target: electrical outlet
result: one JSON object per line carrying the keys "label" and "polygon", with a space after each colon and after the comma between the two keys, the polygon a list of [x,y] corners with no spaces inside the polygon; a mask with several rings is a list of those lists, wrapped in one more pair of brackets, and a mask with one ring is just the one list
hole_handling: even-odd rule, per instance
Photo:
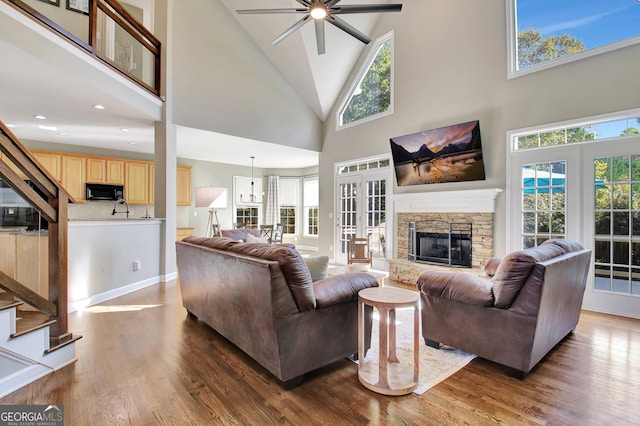
{"label": "electrical outlet", "polygon": [[138,271],[142,268],[141,263],[139,260],[135,260],[133,263],[133,271]]}

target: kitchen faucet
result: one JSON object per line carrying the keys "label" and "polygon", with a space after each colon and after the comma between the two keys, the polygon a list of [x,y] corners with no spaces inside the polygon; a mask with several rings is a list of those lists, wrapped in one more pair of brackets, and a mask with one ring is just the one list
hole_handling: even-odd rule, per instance
{"label": "kitchen faucet", "polygon": [[[126,213],[126,218],[129,218],[129,213],[130,213],[129,209],[129,205],[127,201],[125,199],[121,198],[120,198],[115,202],[114,207],[112,213],[112,215],[115,215],[117,213]],[[116,210],[119,204],[124,204],[126,208],[126,211],[124,212],[117,212]]]}

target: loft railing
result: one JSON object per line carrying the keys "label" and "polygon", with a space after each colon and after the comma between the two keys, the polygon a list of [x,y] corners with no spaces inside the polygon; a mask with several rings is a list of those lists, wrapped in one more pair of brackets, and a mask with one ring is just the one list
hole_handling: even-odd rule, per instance
{"label": "loft railing", "polygon": [[[5,273],[0,271],[0,288],[57,321],[50,326],[50,338],[53,346],[69,341],[73,338],[68,328],[68,203],[75,201],[54,177],[49,174],[30,152],[17,138],[1,120],[0,122],[0,150],[5,161],[0,161],[0,177],[31,205],[39,211],[48,224],[48,298],[43,297]],[[29,185],[19,173],[23,174],[35,188]]]}
{"label": "loft railing", "polygon": [[84,50],[93,56],[154,94],[160,97],[161,67],[161,42],[116,0],[0,0],[15,7]]}

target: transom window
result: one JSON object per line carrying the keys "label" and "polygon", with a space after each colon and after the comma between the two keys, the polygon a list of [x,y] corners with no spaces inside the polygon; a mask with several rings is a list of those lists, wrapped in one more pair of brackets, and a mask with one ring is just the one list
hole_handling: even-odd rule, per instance
{"label": "transom window", "polygon": [[348,94],[338,112],[338,128],[393,113],[393,98],[392,94],[393,74],[393,45],[392,32],[377,40],[369,56],[358,74],[356,81],[351,87]]}
{"label": "transom window", "polygon": [[523,150],[562,145],[567,144],[599,140],[621,138],[640,134],[640,117],[634,115],[628,118],[605,120],[594,122],[588,122],[582,125],[577,125],[539,132],[522,134],[515,137],[513,148],[515,150]]}
{"label": "transom window", "polygon": [[509,25],[511,29],[510,39],[512,60],[512,75],[523,70],[528,71],[545,68],[640,42],[640,3],[636,0],[520,0],[510,0]]}

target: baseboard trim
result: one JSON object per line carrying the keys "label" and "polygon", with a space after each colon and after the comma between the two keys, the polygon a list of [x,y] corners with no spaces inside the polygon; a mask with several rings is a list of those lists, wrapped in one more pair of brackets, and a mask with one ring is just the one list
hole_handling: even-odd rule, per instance
{"label": "baseboard trim", "polygon": [[[75,312],[86,307],[95,305],[129,293],[163,282],[161,276],[157,276],[148,279],[127,285],[102,293],[98,294],[79,300],[69,302],[68,309],[69,313]],[[170,274],[164,277],[172,275]]]}

